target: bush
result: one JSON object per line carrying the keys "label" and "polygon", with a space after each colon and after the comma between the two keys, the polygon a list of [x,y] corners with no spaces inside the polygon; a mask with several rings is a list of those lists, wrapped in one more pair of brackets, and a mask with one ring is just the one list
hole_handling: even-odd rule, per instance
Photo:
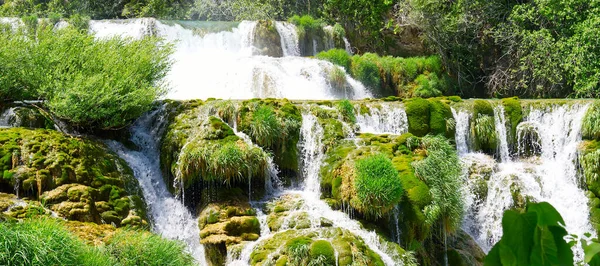
{"label": "bush", "polygon": [[320,19],[316,19],[309,15],[300,16],[296,15],[295,15],[290,18],[287,20],[291,23],[295,24],[298,28],[302,28],[306,31],[310,31],[315,30],[322,28],[324,23]]}
{"label": "bush", "polygon": [[0,46],[0,69],[5,74],[0,77],[0,96],[4,100],[46,99],[48,107],[56,116],[69,122],[76,126],[92,129],[114,129],[126,126],[139,116],[150,109],[153,102],[166,92],[166,88],[161,82],[169,70],[171,62],[167,59],[172,50],[170,45],[161,44],[159,39],[150,37],[138,40],[116,38],[97,40],[93,36],[70,27],[56,31],[51,27],[40,27],[36,35],[37,39],[26,38],[25,33],[21,30],[14,32],[7,29],[0,31],[0,42],[8,44]]}
{"label": "bush", "polygon": [[378,65],[373,60],[369,60],[369,58],[366,58],[365,55],[361,56],[356,55],[352,57],[352,66],[351,70],[352,76],[359,80],[366,86],[372,89],[380,88],[381,84],[381,79]]}
{"label": "bush", "polygon": [[354,107],[350,101],[346,99],[341,101],[340,101],[337,106],[338,111],[339,110],[343,117],[347,122],[355,123],[356,122],[356,118],[354,112]]}
{"label": "bush", "polygon": [[185,246],[179,242],[164,239],[157,235],[152,234],[148,232],[123,230],[116,233],[109,241],[106,247],[107,253],[111,255],[115,258],[116,264],[124,266],[147,265],[172,265],[176,266],[181,265],[195,265],[194,261],[190,254],[185,251]]}
{"label": "bush", "polygon": [[354,205],[358,204],[358,209],[368,216],[380,217],[385,213],[394,208],[400,201],[403,194],[403,190],[401,181],[398,172],[394,167],[391,160],[382,154],[377,154],[358,160],[355,165],[356,177],[354,184],[357,195]]}
{"label": "bush", "polygon": [[419,75],[415,81],[416,86],[413,92],[413,96],[417,97],[428,98],[440,96],[443,94],[440,90],[441,85],[441,81],[435,73],[431,73],[429,74],[423,74]]}
{"label": "bush", "polygon": [[351,68],[352,58],[345,50],[341,49],[331,49],[331,50],[319,52],[316,56],[316,58],[327,61],[340,66],[344,68],[347,72],[349,72]]}

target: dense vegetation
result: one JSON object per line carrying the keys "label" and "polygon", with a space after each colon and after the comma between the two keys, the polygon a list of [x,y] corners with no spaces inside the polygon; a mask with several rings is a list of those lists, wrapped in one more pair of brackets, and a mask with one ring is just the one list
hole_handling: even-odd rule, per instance
{"label": "dense vegetation", "polygon": [[27,100],[45,100],[44,105],[56,116],[69,122],[75,126],[91,129],[113,129],[123,127],[151,108],[152,103],[166,91],[166,87],[161,82],[170,67],[169,55],[171,51],[170,46],[159,43],[158,39],[150,37],[137,40],[116,38],[97,40],[86,32],[71,26],[55,31],[52,24],[34,19],[24,27],[13,29],[10,25],[0,24],[0,101]]}
{"label": "dense vegetation", "polygon": [[38,218],[34,219],[28,219],[22,222],[6,222],[0,223],[0,245],[3,249],[0,253],[0,264],[5,265],[92,265],[98,266],[119,265],[127,266],[140,265],[194,265],[193,258],[184,251],[184,246],[179,242],[162,239],[161,237],[148,232],[138,231],[119,230],[110,237],[106,244],[98,247],[88,245],[69,231],[63,222],[48,218]]}

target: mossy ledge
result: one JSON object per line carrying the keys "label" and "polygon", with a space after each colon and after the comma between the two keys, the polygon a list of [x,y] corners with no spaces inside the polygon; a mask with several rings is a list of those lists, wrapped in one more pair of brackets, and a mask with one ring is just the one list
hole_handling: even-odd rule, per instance
{"label": "mossy ledge", "polygon": [[106,223],[121,226],[125,225],[142,226],[147,225],[142,193],[130,168],[117,156],[111,152],[101,143],[84,138],[69,136],[54,130],[12,128],[8,129],[0,129],[0,171],[2,175],[0,182],[0,192],[15,193],[26,200],[42,202],[47,209],[66,219],[85,222]]}

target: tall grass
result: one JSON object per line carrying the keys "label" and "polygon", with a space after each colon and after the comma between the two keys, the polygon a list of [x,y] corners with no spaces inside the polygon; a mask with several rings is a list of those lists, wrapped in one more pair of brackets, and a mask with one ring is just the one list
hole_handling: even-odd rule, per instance
{"label": "tall grass", "polygon": [[354,113],[354,107],[350,101],[346,99],[341,101],[337,104],[337,108],[342,115],[344,119],[348,122],[355,123],[356,121],[356,117]]}
{"label": "tall grass", "polygon": [[273,108],[269,106],[265,105],[261,105],[253,112],[252,117],[252,121],[249,126],[250,126],[250,134],[252,138],[256,141],[258,145],[270,147],[274,145],[275,143],[280,137],[282,133],[282,128],[280,124]]}
{"label": "tall grass", "polygon": [[356,200],[351,201],[352,205],[367,216],[374,217],[381,217],[399,203],[404,192],[400,177],[391,160],[382,154],[375,154],[359,160],[355,164],[356,176],[354,183],[356,194]]}
{"label": "tall grass", "polygon": [[107,245],[96,247],[87,245],[81,240],[68,231],[62,223],[58,220],[47,218],[40,219],[29,219],[22,222],[6,222],[0,223],[0,265],[20,266],[73,265],[100,266],[108,266],[119,265],[123,266],[136,265],[173,265],[177,266],[194,265],[193,257],[186,252],[183,243],[164,239],[149,232],[137,231],[118,231],[110,239]]}
{"label": "tall grass", "polygon": [[583,121],[582,130],[582,134],[584,138],[589,139],[600,139],[600,104],[594,103],[588,110]]}
{"label": "tall grass", "polygon": [[461,190],[462,185],[461,178],[461,169],[460,162],[454,149],[446,138],[439,136],[424,136],[421,141],[421,147],[427,151],[427,157],[422,160],[413,162],[415,173],[418,177],[425,181],[430,188],[432,199],[431,204],[425,207],[426,223],[430,225],[440,222],[446,232],[453,232],[460,227],[464,212]]}

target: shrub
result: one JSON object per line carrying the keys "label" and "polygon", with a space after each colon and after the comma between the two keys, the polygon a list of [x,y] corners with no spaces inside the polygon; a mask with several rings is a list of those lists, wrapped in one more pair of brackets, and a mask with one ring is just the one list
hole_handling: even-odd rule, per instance
{"label": "shrub", "polygon": [[298,28],[302,28],[306,31],[316,30],[322,28],[324,23],[320,19],[316,19],[309,15],[297,16],[299,15],[295,15],[290,18],[287,20],[291,23],[295,24]]}
{"label": "shrub", "polygon": [[356,190],[356,199],[350,202],[358,209],[362,211],[366,216],[381,217],[399,203],[403,194],[402,184],[398,172],[394,167],[391,160],[382,154],[377,154],[358,160],[355,165],[356,175],[354,182],[354,186]]}
{"label": "shrub", "polygon": [[423,74],[419,75],[415,81],[416,86],[413,92],[413,96],[427,98],[440,96],[443,94],[440,90],[442,83],[438,77],[434,72],[429,74]]}
{"label": "shrub", "polygon": [[340,66],[344,68],[347,72],[349,72],[351,68],[352,58],[345,50],[341,49],[331,49],[331,50],[319,52],[316,56],[316,58],[327,61]]}
{"label": "shrub", "polygon": [[117,232],[108,242],[106,248],[107,252],[114,257],[118,265],[126,266],[145,265],[176,265],[195,265],[194,261],[190,254],[185,251],[185,246],[180,242],[164,239],[157,235],[152,234],[148,232],[123,230]]}
{"label": "shrub", "polygon": [[359,80],[366,86],[372,89],[376,89],[380,88],[381,84],[381,79],[378,65],[372,60],[364,56],[369,54],[366,54],[362,56],[356,55],[352,57],[352,65],[351,70],[352,76]]}
{"label": "shrub", "polygon": [[77,126],[92,129],[112,129],[124,127],[151,108],[152,103],[167,91],[161,82],[171,65],[168,57],[171,51],[171,46],[159,43],[159,39],[149,37],[139,40],[117,38],[97,40],[92,36],[69,27],[57,31],[50,27],[38,28],[36,41],[26,38],[23,31],[14,32],[9,30],[0,31],[0,40],[11,46],[0,46],[0,63],[7,63],[0,66],[5,74],[0,77],[0,95],[4,100],[45,99],[48,107],[55,115]]}

